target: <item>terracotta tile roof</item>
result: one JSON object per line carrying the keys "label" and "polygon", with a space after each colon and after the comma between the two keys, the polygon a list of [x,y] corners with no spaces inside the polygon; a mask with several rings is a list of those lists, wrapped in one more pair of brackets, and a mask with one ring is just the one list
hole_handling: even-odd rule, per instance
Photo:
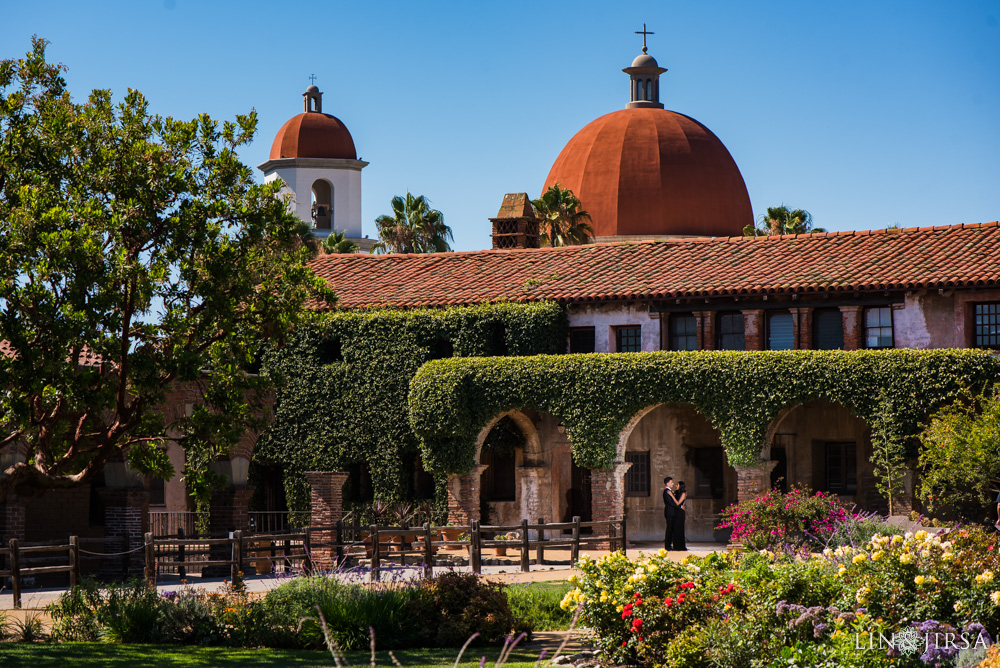
{"label": "terracotta tile roof", "polygon": [[560,248],[481,251],[416,255],[326,255],[316,259],[311,266],[337,293],[341,309],[380,304],[405,307],[468,304],[499,300],[526,301],[550,299],[565,303],[711,296],[989,286],[1000,285],[1000,227],[996,223],[887,230],[841,232],[750,238],[743,237],[682,239],[664,241],[603,243]]}

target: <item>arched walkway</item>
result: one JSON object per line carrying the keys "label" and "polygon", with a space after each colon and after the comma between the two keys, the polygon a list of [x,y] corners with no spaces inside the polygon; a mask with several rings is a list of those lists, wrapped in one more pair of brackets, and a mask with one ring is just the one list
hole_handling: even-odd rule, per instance
{"label": "arched walkway", "polygon": [[630,423],[620,438],[617,459],[628,466],[623,478],[624,508],[628,517],[630,536],[637,540],[662,540],[665,528],[663,512],[662,481],[667,475],[686,483],[688,495],[686,533],[690,541],[721,541],[726,539],[725,533],[714,530],[720,509],[736,500],[736,472],[727,462],[718,433],[707,419],[690,405],[665,404],[643,409]]}
{"label": "arched walkway", "polygon": [[871,460],[872,451],[870,427],[843,405],[825,400],[790,407],[781,412],[768,428],[764,458],[777,462],[771,475],[771,485],[785,489],[794,484],[806,485],[815,490],[831,492],[867,511],[887,511],[887,503],[878,492]]}

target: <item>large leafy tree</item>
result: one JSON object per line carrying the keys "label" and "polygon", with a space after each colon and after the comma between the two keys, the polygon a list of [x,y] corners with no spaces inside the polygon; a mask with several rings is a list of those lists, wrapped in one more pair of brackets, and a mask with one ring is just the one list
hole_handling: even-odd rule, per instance
{"label": "large leafy tree", "polygon": [[382,214],[375,220],[379,237],[373,248],[375,253],[423,253],[452,251],[448,241],[453,240],[452,230],[444,222],[444,216],[439,210],[431,209],[428,201],[423,195],[415,196],[408,192],[405,197],[394,196],[391,201],[392,215]]}
{"label": "large leafy tree", "polygon": [[[298,221],[277,196],[279,184],[259,185],[235,152],[255,134],[255,112],[220,125],[204,115],[188,122],[150,114],[145,98],[133,89],[116,105],[109,91],[95,89],[84,104],[72,100],[58,67],[45,61],[45,41],[36,38],[25,59],[0,61],[0,409],[0,448],[28,453],[0,473],[0,500],[12,490],[64,487],[85,482],[121,453],[137,470],[169,477],[173,471],[161,447],[169,435],[187,449],[186,482],[199,496],[208,493],[207,463],[230,450],[247,428],[259,427],[266,379],[249,372],[264,345],[282,338],[305,314],[308,299],[331,301],[333,296],[306,265],[312,251],[302,241]],[[166,415],[161,406],[169,389],[183,386],[196,388],[201,398],[190,415]]]}
{"label": "large leafy tree", "polygon": [[744,229],[744,236],[760,236],[790,234],[797,234],[826,232],[825,228],[819,228],[814,226],[812,215],[808,211],[801,209],[790,209],[783,204],[777,207],[768,207],[766,215],[762,215],[755,225],[747,225]]}
{"label": "large leafy tree", "polygon": [[590,224],[591,216],[581,208],[581,202],[571,190],[561,188],[558,183],[547,189],[539,199],[531,201],[537,214],[543,221],[540,239],[542,246],[561,246],[587,244],[593,241],[593,231]]}

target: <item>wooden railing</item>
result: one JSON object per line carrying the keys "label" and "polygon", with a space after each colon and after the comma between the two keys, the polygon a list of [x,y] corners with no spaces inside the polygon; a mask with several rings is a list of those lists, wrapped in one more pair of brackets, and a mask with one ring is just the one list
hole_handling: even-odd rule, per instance
{"label": "wooden railing", "polygon": [[[7,548],[0,548],[0,557],[7,557],[8,565],[7,570],[0,571],[0,578],[5,577],[12,579],[13,608],[20,609],[22,602],[22,577],[53,573],[68,573],[70,587],[75,586],[79,580],[79,537],[70,536],[67,544],[23,544],[16,539],[11,539]],[[68,563],[53,565],[24,567],[21,562],[31,559],[36,555],[53,554],[60,556],[65,553]]]}
{"label": "wooden railing", "polygon": [[[369,561],[372,582],[380,581],[383,565],[396,560],[405,566],[407,557],[419,558],[424,577],[432,577],[436,551],[441,548],[464,548],[468,550],[468,564],[474,573],[482,573],[483,548],[504,548],[518,551],[520,571],[530,571],[532,551],[538,566],[545,564],[545,550],[569,548],[571,564],[578,561],[581,546],[607,544],[612,549],[627,550],[625,518],[594,522],[583,522],[576,516],[572,522],[547,524],[541,519],[533,525],[524,520],[519,524],[504,526],[482,525],[475,521],[466,526],[433,526],[409,527],[372,525],[365,527],[341,524],[323,527],[309,527],[299,531],[262,533],[234,532],[227,538],[159,538],[150,533],[146,535],[146,578],[152,581],[163,570],[176,568],[182,577],[188,567],[227,567],[234,581],[242,576],[249,562],[268,563],[272,567],[281,564],[288,570],[299,568],[305,572],[340,565],[350,553],[363,550]],[[519,540],[509,541],[482,538],[484,533],[514,532],[519,532]],[[447,531],[468,534],[466,539],[442,540]],[[583,530],[607,528],[607,535],[585,535]],[[569,536],[546,538],[546,532],[570,531]]]}

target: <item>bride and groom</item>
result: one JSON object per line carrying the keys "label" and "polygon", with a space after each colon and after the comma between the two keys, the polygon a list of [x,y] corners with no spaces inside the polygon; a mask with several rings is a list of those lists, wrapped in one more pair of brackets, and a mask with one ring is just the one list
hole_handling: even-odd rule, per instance
{"label": "bride and groom", "polygon": [[665,550],[687,551],[685,532],[686,504],[687,497],[686,486],[683,481],[675,482],[672,477],[668,476],[664,478],[663,498],[664,502],[664,515],[666,519],[666,528],[664,540],[664,546]]}

